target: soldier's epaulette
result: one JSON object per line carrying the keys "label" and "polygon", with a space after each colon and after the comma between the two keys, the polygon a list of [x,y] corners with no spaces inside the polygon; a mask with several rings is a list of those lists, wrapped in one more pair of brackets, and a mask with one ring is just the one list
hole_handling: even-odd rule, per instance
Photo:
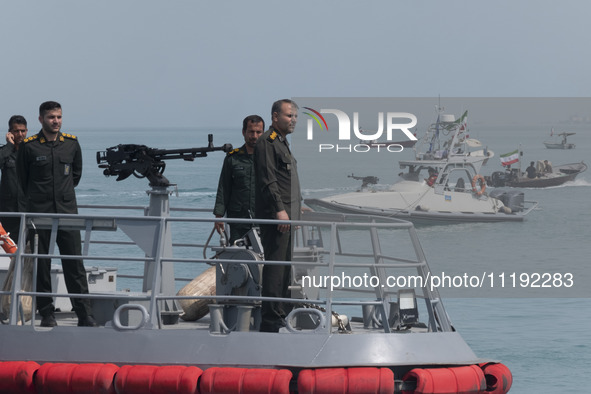
{"label": "soldier's epaulette", "polygon": [[240,151],[240,148],[236,148],[231,151],[227,153],[227,157],[228,156],[232,155]]}
{"label": "soldier's epaulette", "polygon": [[62,135],[63,137],[75,140],[78,138],[75,135],[62,133]]}
{"label": "soldier's epaulette", "polygon": [[38,135],[36,134],[34,135],[29,137],[23,140],[23,143],[26,143],[34,140],[38,138]]}
{"label": "soldier's epaulette", "polygon": [[269,135],[268,140],[270,141],[274,141],[277,137],[278,135],[276,131],[274,131]]}

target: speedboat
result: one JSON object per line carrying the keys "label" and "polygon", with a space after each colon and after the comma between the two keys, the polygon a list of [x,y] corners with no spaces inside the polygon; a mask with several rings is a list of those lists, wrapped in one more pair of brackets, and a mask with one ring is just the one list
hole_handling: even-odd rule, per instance
{"label": "speedboat", "polygon": [[466,122],[467,110],[457,121],[452,115],[439,114],[437,122],[430,126],[425,136],[417,146],[414,159],[399,161],[400,168],[406,171],[399,173],[399,181],[385,189],[367,188],[354,192],[320,198],[306,199],[305,203],[312,208],[339,212],[367,214],[401,218],[421,224],[473,222],[523,221],[526,215],[537,206],[537,202],[525,201],[523,192],[511,191],[492,196],[487,193],[485,179],[479,172],[481,168],[495,154],[476,140],[468,137]]}
{"label": "speedboat", "polygon": [[[453,326],[432,276],[415,229],[411,222],[390,218],[311,212],[291,224],[299,227],[292,262],[263,261],[256,230],[232,245],[209,245],[214,223],[210,209],[172,209],[169,205],[170,186],[162,177],[162,159],[166,152],[136,145],[111,150],[111,155],[96,156],[109,161],[103,168],[112,175],[128,175],[145,165],[137,160],[153,161],[149,207],[119,206],[82,206],[78,215],[18,213],[27,229],[51,229],[53,236],[60,229],[82,230],[84,245],[82,258],[98,266],[112,266],[115,261],[128,273],[123,279],[136,284],[128,290],[99,291],[77,296],[91,298],[98,327],[78,327],[72,311],[56,312],[57,327],[41,327],[33,304],[37,293],[22,286],[25,260],[41,257],[34,252],[26,252],[22,236],[12,257],[15,261],[12,287],[0,295],[11,299],[6,321],[0,327],[0,384],[5,392],[198,393],[327,393],[343,392],[416,393],[434,392],[461,393],[485,392],[506,393],[512,385],[511,371],[500,362],[477,357]],[[271,300],[260,295],[262,264],[292,264],[292,298],[273,300],[292,304],[292,309],[278,333],[259,332],[261,302]],[[175,265],[181,265],[200,275],[215,266],[216,293],[177,294],[178,283],[192,280],[175,275]],[[205,302],[210,313],[196,320],[182,320],[182,301]],[[29,320],[23,310],[25,297],[33,297]],[[64,299],[74,295],[58,290],[50,295]],[[226,219],[230,223],[253,222],[249,219]],[[49,251],[52,258],[62,258],[54,251]]]}
{"label": "speedboat", "polygon": [[547,149],[573,149],[575,148],[575,144],[567,142],[567,137],[573,135],[577,134],[573,132],[561,132],[563,133],[558,133],[557,136],[562,136],[562,137],[561,141],[545,141],[543,142]]}
{"label": "speedboat", "polygon": [[490,186],[497,187],[543,188],[561,185],[569,181],[573,181],[577,175],[587,170],[587,165],[582,161],[578,163],[570,163],[552,167],[552,171],[548,172],[544,171],[545,167],[545,163],[541,160],[536,163],[537,173],[535,178],[529,178],[518,169],[513,169],[506,171],[497,171],[492,173],[487,182]]}

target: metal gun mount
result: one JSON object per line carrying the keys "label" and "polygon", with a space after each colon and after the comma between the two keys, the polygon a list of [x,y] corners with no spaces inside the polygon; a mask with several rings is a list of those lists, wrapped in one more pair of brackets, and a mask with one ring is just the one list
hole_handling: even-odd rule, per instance
{"label": "metal gun mount", "polygon": [[[220,151],[228,152],[232,150],[232,145],[228,144],[218,147],[213,146],[213,135],[209,134],[207,147],[180,149],[158,149],[150,148],[144,145],[128,144],[122,144],[97,152],[97,163],[99,167],[104,169],[104,176],[118,176],[117,181],[124,180],[133,174],[136,178],[148,178],[152,190],[147,192],[150,197],[150,203],[145,216],[160,217],[170,217],[169,194],[168,189],[171,185],[167,178],[162,175],[165,168],[164,160],[177,159],[192,161],[196,158],[207,156],[207,152]],[[155,265],[149,262],[144,263],[144,276],[143,291],[156,290],[163,294],[175,295],[175,284],[173,262],[163,262],[159,274],[155,269]],[[169,226],[165,226],[163,237],[164,241],[159,254],[165,258],[172,257],[172,236]],[[173,300],[163,300],[162,307],[164,311],[180,311]],[[162,275],[160,289],[152,289],[155,275]],[[155,256],[156,251],[151,251],[146,255]]]}
{"label": "metal gun mount", "polygon": [[101,151],[97,152],[97,165],[105,170],[103,172],[105,176],[117,176],[117,181],[124,180],[133,174],[136,178],[147,178],[150,182],[150,186],[159,186],[166,187],[171,184],[163,174],[166,166],[164,160],[181,159],[188,161],[194,161],[195,158],[206,157],[208,152],[219,151],[228,152],[232,150],[232,144],[227,144],[217,147],[213,146],[213,134],[208,134],[208,147],[177,149],[160,149],[150,148],[144,145],[130,144],[122,144],[109,148],[105,151]]}

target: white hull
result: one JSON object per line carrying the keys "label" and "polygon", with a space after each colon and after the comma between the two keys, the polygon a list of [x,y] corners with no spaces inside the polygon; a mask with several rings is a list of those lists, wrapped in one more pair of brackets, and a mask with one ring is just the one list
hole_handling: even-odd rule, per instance
{"label": "white hull", "polygon": [[491,197],[485,192],[480,195],[472,191],[469,183],[460,191],[456,191],[456,187],[437,184],[432,187],[423,182],[404,180],[395,184],[388,190],[378,190],[362,191],[327,197],[319,199],[306,199],[305,203],[315,209],[340,212],[377,215],[405,219],[419,224],[461,222],[487,222],[510,221],[523,221],[525,217],[538,203],[533,202],[526,202],[528,206],[513,210],[505,206],[501,200]]}
{"label": "white hull", "polygon": [[[434,189],[425,185],[421,190],[411,191],[384,191],[351,193],[319,199],[308,199],[305,203],[317,209],[348,213],[370,214],[404,219],[419,223],[452,222],[486,222],[509,221],[523,221],[525,214],[530,211],[517,213],[505,212],[503,203],[497,199],[486,196],[477,196],[473,193],[443,191],[440,195],[436,194]],[[397,190],[404,189],[404,187],[416,182],[402,182],[396,185]]]}
{"label": "white hull", "polygon": [[471,192],[457,192],[449,190],[443,190],[439,191],[432,187],[428,186],[424,183],[420,184],[410,181],[402,181],[394,185],[389,191],[361,192],[351,193],[330,197],[323,200],[342,204],[364,206],[379,210],[410,211],[458,212],[485,213],[496,213],[503,205],[499,200],[489,198],[485,195],[479,196]]}

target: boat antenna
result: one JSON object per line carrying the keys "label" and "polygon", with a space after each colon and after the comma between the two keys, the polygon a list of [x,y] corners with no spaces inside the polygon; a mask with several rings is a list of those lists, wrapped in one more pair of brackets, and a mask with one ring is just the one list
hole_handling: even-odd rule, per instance
{"label": "boat antenna", "polygon": [[440,95],[438,95],[438,104],[436,105],[436,109],[438,113],[439,114],[443,112],[444,111],[444,107],[441,106],[440,101]]}
{"label": "boat antenna", "polygon": [[521,177],[521,169],[522,169],[521,165],[523,154],[521,142],[518,147],[518,151],[519,151],[518,155],[519,159],[518,164],[519,162],[518,169],[518,177]]}

